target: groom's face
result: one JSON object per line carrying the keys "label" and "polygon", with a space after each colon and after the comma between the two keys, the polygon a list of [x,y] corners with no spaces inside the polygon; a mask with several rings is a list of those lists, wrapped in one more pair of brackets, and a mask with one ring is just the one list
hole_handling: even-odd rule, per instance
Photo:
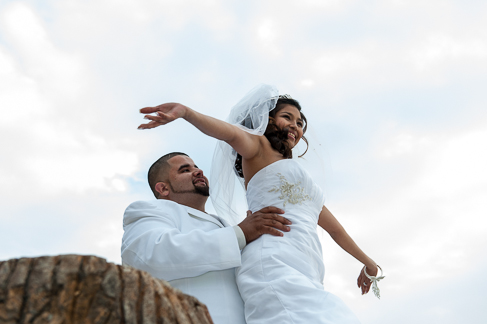
{"label": "groom's face", "polygon": [[170,168],[167,182],[172,194],[197,194],[205,196],[209,196],[209,187],[208,180],[204,175],[202,170],[197,167],[191,158],[183,155],[179,155],[167,160]]}

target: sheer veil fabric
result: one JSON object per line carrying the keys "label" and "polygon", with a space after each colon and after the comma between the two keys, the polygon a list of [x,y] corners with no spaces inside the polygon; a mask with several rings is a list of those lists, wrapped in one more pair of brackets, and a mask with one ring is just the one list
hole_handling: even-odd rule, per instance
{"label": "sheer veil fabric", "polygon": [[[210,196],[214,207],[218,215],[228,221],[231,225],[235,225],[239,223],[245,218],[247,207],[239,208],[238,204],[246,204],[244,197],[238,197],[235,194],[237,180],[240,184],[245,192],[244,179],[238,176],[234,166],[237,153],[230,145],[223,141],[218,141],[215,150],[212,162],[210,178]],[[260,84],[247,93],[231,110],[226,122],[239,126],[244,130],[252,134],[263,136],[268,124],[269,118],[269,112],[274,109],[279,98],[279,92],[275,86],[263,84]],[[313,144],[303,158],[297,158],[306,150],[306,144],[301,140],[293,150],[293,159],[296,159],[308,172],[312,169],[319,169],[318,172],[322,177],[324,172],[322,156],[319,151],[320,146],[315,137],[317,136],[313,136],[312,142]],[[308,130],[305,135],[309,141],[310,130],[308,125]]]}
{"label": "sheer veil fabric", "polygon": [[[228,221],[231,225],[235,225],[241,222],[245,216],[237,212],[235,192],[235,185],[237,178],[244,187],[244,179],[237,176],[234,165],[237,153],[230,145],[223,141],[218,141],[215,150],[212,163],[210,179],[210,195],[214,207],[218,215]],[[232,108],[226,121],[231,124],[237,125],[249,133],[262,136],[266,129],[269,117],[269,111],[275,108],[279,94],[278,90],[274,86],[261,84],[254,88],[249,92]]]}

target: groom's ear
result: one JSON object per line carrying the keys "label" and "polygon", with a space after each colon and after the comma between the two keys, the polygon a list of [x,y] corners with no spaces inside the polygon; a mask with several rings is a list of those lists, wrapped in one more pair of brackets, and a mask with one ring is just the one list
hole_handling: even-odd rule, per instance
{"label": "groom's ear", "polygon": [[166,198],[169,194],[169,189],[168,185],[164,182],[157,182],[155,186],[155,190],[158,194],[158,199],[162,199]]}

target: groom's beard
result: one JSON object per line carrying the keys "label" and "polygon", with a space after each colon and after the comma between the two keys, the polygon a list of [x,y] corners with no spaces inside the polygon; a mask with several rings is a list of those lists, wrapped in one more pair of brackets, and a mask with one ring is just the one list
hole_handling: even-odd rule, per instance
{"label": "groom's beard", "polygon": [[202,187],[200,186],[194,186],[194,188],[190,190],[181,190],[179,191],[174,189],[171,184],[172,183],[168,182],[170,188],[173,193],[179,194],[183,194],[190,193],[199,194],[206,197],[209,197],[209,187],[207,186]]}

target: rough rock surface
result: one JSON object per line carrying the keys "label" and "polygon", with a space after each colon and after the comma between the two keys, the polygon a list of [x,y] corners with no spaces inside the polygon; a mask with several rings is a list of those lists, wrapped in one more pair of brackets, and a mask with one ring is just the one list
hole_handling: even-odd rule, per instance
{"label": "rough rock surface", "polygon": [[93,256],[63,255],[42,257],[14,259],[0,262],[0,324],[29,323],[51,323],[55,324],[86,323],[148,323],[208,324],[213,323],[206,307],[195,298],[187,295],[169,286],[167,282],[154,278],[146,272],[127,267],[109,263],[104,259]]}

